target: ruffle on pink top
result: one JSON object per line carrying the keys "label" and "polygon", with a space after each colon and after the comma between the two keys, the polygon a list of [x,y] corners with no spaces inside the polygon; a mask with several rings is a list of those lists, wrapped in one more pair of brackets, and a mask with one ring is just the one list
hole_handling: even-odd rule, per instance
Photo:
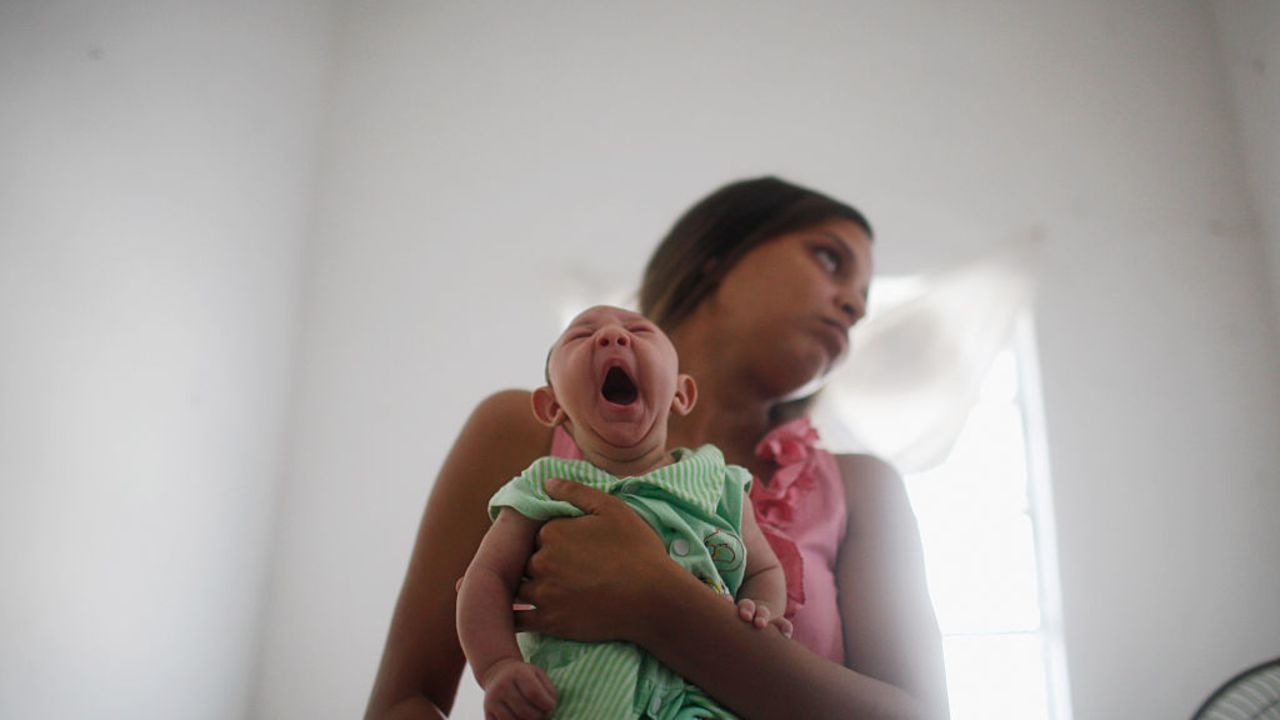
{"label": "ruffle on pink top", "polygon": [[[819,437],[807,418],[799,418],[772,429],[756,447],[756,456],[778,465],[767,484],[754,479],[750,496],[759,526],[782,564],[786,575],[788,600],[786,614],[794,624],[793,638],[818,654],[840,664],[844,663],[843,629],[837,601],[835,562],[845,533],[847,517],[843,484],[833,455],[818,447]],[[554,432],[551,453],[559,457],[581,459],[582,453],[562,426]]]}
{"label": "ruffle on pink top", "polygon": [[755,451],[758,458],[771,461],[778,466],[767,483],[755,481],[750,494],[758,524],[783,566],[786,575],[788,602],[785,614],[794,624],[793,638],[818,654],[840,664],[844,663],[843,628],[837,600],[835,564],[847,525],[844,487],[834,456],[818,446],[819,436],[807,418],[802,417],[774,428],[758,444]]}

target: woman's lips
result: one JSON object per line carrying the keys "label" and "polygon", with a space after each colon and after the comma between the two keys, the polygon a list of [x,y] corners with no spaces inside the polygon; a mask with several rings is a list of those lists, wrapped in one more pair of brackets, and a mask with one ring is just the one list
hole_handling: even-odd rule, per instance
{"label": "woman's lips", "polygon": [[828,345],[832,355],[837,356],[843,353],[847,347],[848,343],[848,329],[842,324],[837,321],[827,318],[821,318],[819,324],[821,332],[820,333]]}

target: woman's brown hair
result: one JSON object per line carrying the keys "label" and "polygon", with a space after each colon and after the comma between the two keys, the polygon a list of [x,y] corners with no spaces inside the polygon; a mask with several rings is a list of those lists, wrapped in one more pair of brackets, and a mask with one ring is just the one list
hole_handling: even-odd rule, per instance
{"label": "woman's brown hair", "polygon": [[640,312],[668,332],[678,327],[715,288],[728,271],[752,248],[785,234],[806,229],[832,218],[847,219],[859,225],[870,239],[873,235],[869,222],[859,211],[826,195],[771,176],[734,182],[718,189],[687,210],[676,222],[655,250],[645,269],[639,298]]}

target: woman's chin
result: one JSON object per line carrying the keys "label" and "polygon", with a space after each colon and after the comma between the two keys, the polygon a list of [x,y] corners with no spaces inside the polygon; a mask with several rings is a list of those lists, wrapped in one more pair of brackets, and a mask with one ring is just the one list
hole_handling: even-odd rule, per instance
{"label": "woman's chin", "polygon": [[814,351],[794,353],[789,359],[783,361],[775,374],[777,394],[784,402],[809,395],[821,388],[826,383],[834,360],[825,352],[820,350]]}
{"label": "woman's chin", "polygon": [[782,402],[788,402],[812,395],[820,390],[827,383],[829,376],[825,374],[813,378],[796,389],[787,394],[782,398]]}

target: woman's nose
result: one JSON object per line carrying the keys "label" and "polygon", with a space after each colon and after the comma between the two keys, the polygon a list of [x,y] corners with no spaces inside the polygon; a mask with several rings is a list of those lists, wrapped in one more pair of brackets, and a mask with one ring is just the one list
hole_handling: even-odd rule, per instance
{"label": "woman's nose", "polygon": [[838,300],[838,304],[841,311],[848,319],[851,324],[855,323],[865,315],[865,305],[860,297],[845,297]]}

